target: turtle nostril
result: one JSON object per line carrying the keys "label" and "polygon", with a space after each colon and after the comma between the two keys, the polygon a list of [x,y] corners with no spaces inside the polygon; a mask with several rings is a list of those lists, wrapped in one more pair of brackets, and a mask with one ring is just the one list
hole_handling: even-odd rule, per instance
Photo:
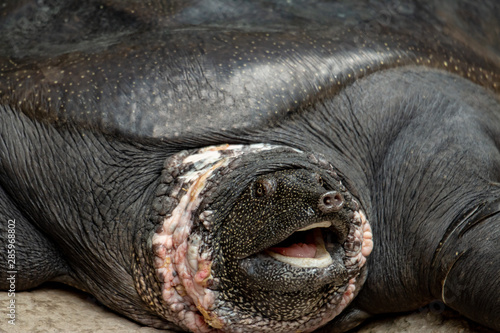
{"label": "turtle nostril", "polygon": [[324,213],[338,212],[343,206],[344,202],[344,200],[343,196],[339,193],[335,191],[331,191],[326,193],[325,193],[320,197],[319,204],[319,209]]}

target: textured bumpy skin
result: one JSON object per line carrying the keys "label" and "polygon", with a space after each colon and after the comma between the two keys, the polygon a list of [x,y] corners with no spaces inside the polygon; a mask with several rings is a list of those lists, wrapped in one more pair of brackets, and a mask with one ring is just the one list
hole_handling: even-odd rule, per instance
{"label": "textured bumpy skin", "polygon": [[0,2],[0,239],[11,251],[0,251],[0,289],[10,289],[9,271],[16,270],[16,290],[32,289],[45,281],[60,281],[89,292],[106,306],[138,322],[173,331],[218,332],[345,332],[374,314],[414,310],[438,299],[470,319],[500,331],[500,149],[500,7],[496,1],[347,1],[233,1],[15,0]]}

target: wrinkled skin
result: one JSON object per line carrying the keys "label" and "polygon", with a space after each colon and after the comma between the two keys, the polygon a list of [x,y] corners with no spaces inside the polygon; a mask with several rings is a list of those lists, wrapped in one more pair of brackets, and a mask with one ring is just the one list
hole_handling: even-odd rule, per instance
{"label": "wrinkled skin", "polygon": [[[89,1],[45,1],[4,1],[0,14],[0,234],[3,245],[12,240],[8,221],[15,221],[15,264],[7,251],[1,251],[0,288],[8,291],[7,272],[16,268],[16,291],[33,288],[46,281],[60,281],[91,293],[106,306],[142,324],[178,331],[211,329],[259,331],[258,322],[287,333],[299,321],[297,329],[343,332],[376,314],[414,310],[436,299],[486,327],[500,331],[500,151],[500,10],[495,2],[440,1],[238,2]],[[166,223],[181,202],[183,193],[174,191],[185,171],[177,169],[180,161],[202,147],[262,144],[290,148],[238,156],[211,179],[198,198],[184,243],[195,244],[199,236],[198,254],[206,254],[192,279],[203,288],[209,307],[194,302],[188,287],[171,288],[182,299],[180,304],[163,288],[171,271],[158,273],[157,258],[170,241]],[[326,269],[297,267],[274,260],[267,254],[299,230],[318,221],[332,222],[329,232],[322,232],[333,261]],[[373,233],[373,251],[364,250],[366,265],[348,266],[347,251],[356,244],[348,238],[357,209],[365,213]],[[194,317],[178,317],[179,306]],[[205,221],[201,211],[212,214]]]}

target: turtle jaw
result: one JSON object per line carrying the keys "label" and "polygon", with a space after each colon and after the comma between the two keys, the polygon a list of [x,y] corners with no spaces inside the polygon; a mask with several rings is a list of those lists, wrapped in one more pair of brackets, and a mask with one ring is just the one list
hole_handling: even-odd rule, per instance
{"label": "turtle jaw", "polygon": [[[309,298],[308,294],[320,294],[319,290],[323,289],[329,285],[333,288],[342,287],[348,280],[348,273],[343,264],[345,255],[345,251],[340,244],[326,240],[325,235],[330,236],[330,231],[325,228],[315,228],[300,232],[296,232],[282,242],[242,259],[237,260],[240,278],[248,287],[250,292],[255,289],[271,293],[280,293],[280,297],[290,297],[296,304],[301,301],[292,299],[300,297],[293,294],[300,294],[303,299]],[[286,309],[275,306],[276,317],[281,317],[280,313],[287,313]],[[268,316],[273,316],[270,312]]]}
{"label": "turtle jaw", "polygon": [[277,260],[295,267],[308,268],[325,268],[334,263],[333,257],[339,259],[340,256],[345,256],[340,246],[346,241],[348,229],[335,227],[343,223],[329,220],[313,223],[296,230],[284,240],[264,250],[269,255]]}
{"label": "turtle jaw", "polygon": [[[283,241],[265,250],[266,253],[277,260],[295,267],[310,268],[325,268],[332,264],[335,257],[337,261],[340,257],[346,260],[345,256],[357,255],[361,250],[366,258],[371,252],[373,246],[371,230],[368,222],[364,220],[364,227],[351,228],[342,230],[335,227],[334,222],[330,221],[321,221],[323,222],[314,223],[297,230]],[[358,223],[354,217],[350,223]],[[305,250],[297,249],[297,247],[307,248]],[[289,251],[282,246],[288,245]]]}
{"label": "turtle jaw", "polygon": [[[373,249],[372,235],[370,225],[362,210],[353,212],[348,232],[342,245],[337,241],[342,238],[326,228],[317,228],[311,223],[312,229],[305,230],[317,235],[321,233],[325,248],[333,262],[325,267],[307,267],[285,262],[269,254],[275,246],[284,244],[278,243],[267,249],[244,258],[235,260],[240,277],[245,282],[238,288],[247,288],[242,293],[244,298],[256,300],[250,307],[246,304],[238,304],[236,296],[229,300],[224,298],[222,287],[219,296],[215,301],[215,314],[225,322],[226,327],[230,327],[235,331],[246,331],[247,326],[240,324],[248,311],[262,323],[257,330],[263,332],[285,332],[289,330],[307,332],[311,332],[324,325],[342,312],[356,296],[366,277],[366,259]],[[264,296],[264,301],[257,300],[257,292]],[[272,303],[276,296],[280,300]],[[226,263],[225,269],[229,267],[231,263]],[[294,308],[302,308],[294,313]],[[298,264],[302,258],[296,258]],[[292,234],[292,241],[297,236]],[[291,279],[294,283],[290,284]]]}
{"label": "turtle jaw", "polygon": [[[331,284],[335,287],[341,286],[348,281],[348,273],[344,266],[345,251],[342,245],[348,236],[347,231],[343,234],[333,226],[332,221],[320,221],[296,230],[283,239],[277,239],[274,245],[241,258],[237,259],[239,267],[239,273],[246,282],[256,288],[272,292],[303,292],[307,289],[315,290]],[[289,278],[293,275],[293,280]]]}
{"label": "turtle jaw", "polygon": [[[304,238],[304,242],[294,243],[290,246],[284,247],[279,247],[280,244],[277,245],[265,250],[268,255],[279,261],[296,267],[309,268],[324,268],[330,266],[333,262],[332,256],[327,250],[325,246],[326,235],[322,234],[330,231],[324,227],[317,227],[305,230],[301,229],[294,233],[290,238],[297,234],[306,232],[304,237],[297,237],[300,242],[300,238]],[[333,251],[334,244],[327,241],[329,248]],[[315,225],[325,224],[329,224],[329,222],[322,222]]]}
{"label": "turtle jaw", "polygon": [[[282,298],[290,298],[290,302],[298,307],[300,302],[297,298],[297,294],[310,299],[303,302],[316,299],[316,303],[311,301],[308,309],[304,308],[303,313],[314,312],[321,303],[332,307],[337,299],[337,310],[344,309],[345,298],[355,290],[358,276],[365,265],[366,259],[373,247],[371,228],[362,211],[355,211],[352,216],[349,228],[345,234],[336,229],[330,221],[317,222],[297,230],[284,240],[278,242],[274,245],[259,252],[237,260],[241,279],[250,287],[249,294],[255,289],[272,294],[279,293]],[[284,308],[280,309],[279,303],[274,306],[276,317],[291,320],[300,318],[299,314],[293,316],[291,311],[287,310],[287,304],[282,302]],[[320,294],[330,294],[330,300],[320,299],[316,296]],[[306,248],[314,248],[314,252]],[[288,313],[284,317],[281,313]],[[305,247],[305,250],[297,247]]]}

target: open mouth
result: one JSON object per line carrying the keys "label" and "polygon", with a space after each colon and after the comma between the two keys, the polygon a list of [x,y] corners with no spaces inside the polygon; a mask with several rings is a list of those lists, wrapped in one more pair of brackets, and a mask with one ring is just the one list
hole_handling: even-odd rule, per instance
{"label": "open mouth", "polygon": [[331,253],[335,248],[339,249],[339,244],[341,240],[345,239],[345,235],[339,235],[338,231],[332,227],[331,221],[322,221],[324,222],[315,223],[298,230],[283,241],[265,250],[268,255],[279,261],[296,267],[307,268],[323,268],[327,267],[333,263],[333,259]]}

